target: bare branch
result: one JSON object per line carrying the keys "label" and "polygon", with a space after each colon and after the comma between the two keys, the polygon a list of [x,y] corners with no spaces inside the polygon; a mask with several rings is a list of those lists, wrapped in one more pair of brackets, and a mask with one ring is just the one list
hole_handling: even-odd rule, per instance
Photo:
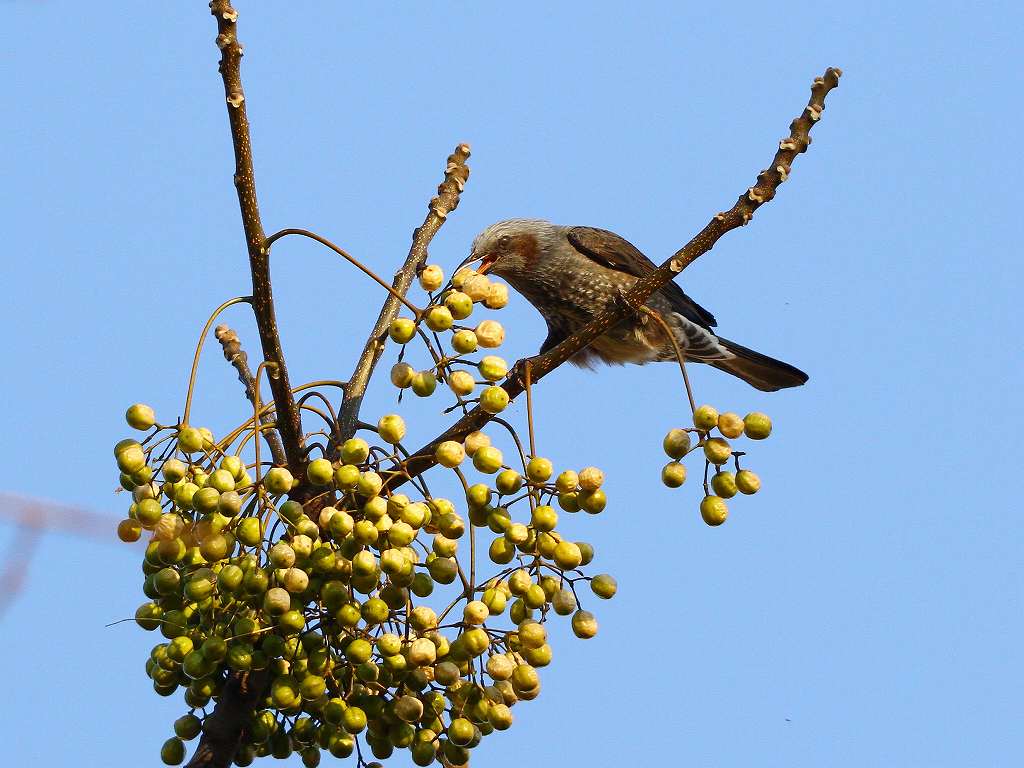
{"label": "bare branch", "polygon": [[354,434],[362,400],[374,369],[384,351],[388,327],[397,316],[400,308],[400,296],[405,296],[413,280],[425,262],[429,244],[451,211],[455,210],[469,175],[469,168],[466,162],[470,155],[470,147],[463,143],[448,157],[444,181],[438,186],[438,194],[428,204],[429,211],[423,224],[415,230],[411,247],[405,262],[395,275],[392,286],[394,292],[387,297],[346,388],[344,400],[339,413],[340,434],[343,440]]}
{"label": "bare branch", "polygon": [[[216,327],[215,336],[222,346],[224,357],[237,371],[239,380],[245,388],[247,398],[255,407],[256,403],[255,379],[247,363],[247,354],[242,350],[239,338],[236,332],[224,323]],[[276,429],[261,430],[273,458],[275,464],[284,465],[287,460],[280,437]],[[274,422],[275,418],[270,411],[264,411],[259,419],[265,424],[270,424]]]}
{"label": "bare branch", "polygon": [[[661,288],[699,257],[710,250],[724,234],[749,222],[757,208],[774,197],[779,185],[787,179],[794,159],[810,145],[809,129],[820,119],[827,93],[838,86],[841,72],[838,68],[829,68],[823,76],[815,79],[807,107],[790,125],[790,135],[781,141],[770,167],[758,175],[756,184],[743,193],[730,210],[718,214],[684,246],[663,263],[657,270],[638,280],[622,297],[622,301],[610,307],[593,321],[546,353],[529,358],[531,380],[535,383],[562,364],[616,324],[641,308],[649,296]],[[470,433],[483,427],[493,416],[476,407],[443,433],[414,453],[406,462],[408,475],[394,477],[390,485],[393,489],[435,465],[434,453],[440,443],[449,440],[461,441]],[[503,387],[511,400],[524,391],[524,371],[527,360],[519,360]]]}
{"label": "bare branch", "polygon": [[264,359],[269,362],[269,378],[277,413],[276,419],[289,469],[294,476],[301,477],[304,463],[300,415],[293,398],[278,331],[270,278],[269,253],[259,211],[254,175],[250,134],[240,73],[242,47],[237,38],[237,13],[227,0],[214,0],[209,4],[219,26],[216,42],[222,53],[219,69],[223,80],[236,166],[234,178],[246,240],[253,285],[252,304],[258,327]]}

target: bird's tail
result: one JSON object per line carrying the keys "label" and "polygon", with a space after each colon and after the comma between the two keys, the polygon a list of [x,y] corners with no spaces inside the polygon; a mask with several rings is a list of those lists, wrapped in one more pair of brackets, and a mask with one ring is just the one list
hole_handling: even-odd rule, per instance
{"label": "bird's tail", "polygon": [[761,391],[776,391],[780,389],[803,385],[808,379],[808,375],[791,365],[759,353],[729,340],[717,337],[721,346],[731,353],[731,357],[706,361],[713,366],[740,378]]}

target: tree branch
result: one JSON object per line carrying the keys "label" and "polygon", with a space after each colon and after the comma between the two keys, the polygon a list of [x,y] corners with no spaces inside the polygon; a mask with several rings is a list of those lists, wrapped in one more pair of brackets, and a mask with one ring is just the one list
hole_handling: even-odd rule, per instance
{"label": "tree branch", "polygon": [[341,440],[348,439],[355,432],[362,400],[373,372],[385,348],[388,328],[400,311],[401,301],[397,296],[405,296],[413,280],[426,261],[428,246],[450,213],[458,206],[460,195],[469,176],[469,168],[466,162],[470,155],[470,147],[464,143],[457,146],[447,160],[444,179],[438,188],[438,194],[428,204],[429,211],[423,224],[414,231],[412,244],[405,262],[395,275],[392,286],[394,292],[387,297],[345,390],[345,395],[339,414]]}
{"label": "tree branch", "polygon": [[[774,198],[779,185],[787,179],[796,156],[806,151],[811,142],[809,132],[821,116],[827,94],[838,85],[842,71],[837,68],[828,68],[823,76],[815,79],[807,107],[790,125],[790,135],[782,140],[769,168],[760,173],[755,184],[742,194],[730,210],[715,215],[707,225],[657,269],[639,280],[622,296],[622,301],[611,306],[587,325],[546,353],[528,359],[534,384],[615,325],[640,309],[649,296],[661,288],[702,255],[708,252],[724,234],[748,223],[758,207]],[[406,462],[407,475],[395,475],[389,485],[393,488],[422,473],[435,464],[434,454],[439,444],[449,440],[462,441],[469,433],[481,429],[493,416],[476,407],[443,433],[414,453]],[[511,400],[524,391],[523,374],[526,359],[517,362],[503,387]]]}
{"label": "tree branch", "polygon": [[[225,324],[216,326],[215,335],[222,346],[224,357],[237,371],[239,380],[245,388],[247,400],[255,406],[256,398],[255,379],[247,363],[247,355],[241,348],[239,337],[235,331]],[[271,452],[273,463],[281,465],[285,464],[287,460],[280,437],[276,429],[261,430]],[[261,422],[265,424],[274,423],[275,417],[267,410],[260,418]]]}
{"label": "tree branch", "polygon": [[255,185],[250,134],[240,73],[240,65],[243,49],[237,38],[237,13],[228,0],[212,0],[210,7],[219,27],[216,42],[222,53],[219,70],[223,80],[235,159],[234,183],[236,187],[249,258],[253,285],[252,304],[258,327],[264,359],[269,362],[269,381],[276,407],[276,419],[288,466],[294,476],[301,477],[303,472],[302,431],[300,416],[292,394],[278,331],[269,271],[269,252],[260,216]]}

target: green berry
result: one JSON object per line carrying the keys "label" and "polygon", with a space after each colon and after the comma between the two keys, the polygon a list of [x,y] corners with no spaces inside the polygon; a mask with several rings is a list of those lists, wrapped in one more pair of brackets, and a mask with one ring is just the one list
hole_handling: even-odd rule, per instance
{"label": "green berry", "polygon": [[591,588],[594,594],[603,599],[609,599],[615,595],[617,590],[617,584],[615,579],[606,573],[593,577],[590,583]]}
{"label": "green berry", "polygon": [[743,420],[744,424],[744,432],[746,436],[752,439],[759,440],[767,438],[770,434],[772,429],[772,424],[770,419],[766,414],[759,412],[753,412],[746,415]]}
{"label": "green berry", "polygon": [[485,388],[482,392],[480,398],[480,407],[486,412],[492,414],[497,414],[504,410],[509,405],[509,398],[507,392],[501,387],[496,385]]}
{"label": "green berry", "polygon": [[125,417],[129,426],[137,430],[144,431],[150,429],[156,422],[154,410],[150,406],[140,403],[136,403],[127,409]]}
{"label": "green berry", "polygon": [[381,439],[390,444],[397,444],[404,437],[406,430],[406,426],[402,417],[396,414],[390,414],[382,417],[378,422],[378,429]]}
{"label": "green berry", "polygon": [[323,458],[319,458],[312,461],[307,467],[307,478],[313,485],[320,486],[327,486],[332,482],[334,474],[334,468],[329,460]]}
{"label": "green berry", "polygon": [[748,495],[756,493],[761,487],[761,482],[758,475],[748,470],[740,470],[735,477],[735,487],[742,493]]}
{"label": "green berry", "polygon": [[702,405],[696,409],[693,416],[694,426],[698,429],[706,431],[711,429],[717,426],[719,413],[715,408],[709,405]]}
{"label": "green berry", "polygon": [[406,318],[397,318],[389,325],[389,336],[396,342],[402,344],[408,343],[414,336],[416,332],[416,326],[413,320]]}
{"label": "green berry", "polygon": [[720,497],[726,499],[731,498],[736,495],[738,488],[735,475],[730,471],[720,471],[713,476],[711,482],[711,486],[715,494]]}
{"label": "green berry", "polygon": [[664,485],[670,488],[677,488],[684,484],[687,476],[686,468],[683,464],[676,462],[670,462],[664,466],[661,474],[661,478]]}
{"label": "green berry", "polygon": [[689,452],[691,445],[691,441],[690,434],[682,429],[671,429],[666,435],[663,441],[663,448],[665,452],[670,458],[678,460],[684,456]]}
{"label": "green berry", "polygon": [[709,495],[704,497],[700,505],[700,510],[702,518],[709,526],[718,526],[726,521],[728,514],[728,509],[724,499],[713,495]]}

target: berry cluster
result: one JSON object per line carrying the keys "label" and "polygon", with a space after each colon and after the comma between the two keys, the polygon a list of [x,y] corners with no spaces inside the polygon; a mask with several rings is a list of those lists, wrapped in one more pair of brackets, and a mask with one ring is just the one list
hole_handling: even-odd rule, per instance
{"label": "berry cluster", "polygon": [[[594,637],[598,621],[581,606],[581,585],[603,600],[616,594],[616,581],[609,575],[586,576],[581,569],[593,560],[594,548],[559,532],[559,511],[597,514],[605,508],[604,474],[595,467],[555,474],[551,460],[517,451],[515,468],[483,431],[438,445],[435,458],[457,478],[465,496],[457,502],[434,495],[415,477],[404,494],[396,480],[410,481],[402,443],[407,424],[399,414],[385,414],[367,434],[324,446],[323,457],[308,460],[300,478],[256,453],[262,422],[256,416],[218,439],[211,431],[186,424],[159,425],[152,408],[138,403],[127,410],[127,424],[147,435],[119,442],[114,449],[122,487],[132,495],[127,518],[118,525],[118,537],[129,542],[148,536],[143,563],[145,603],[136,610],[135,622],[165,639],[153,648],[145,667],[156,692],[167,697],[182,689],[189,711],[178,719],[160,754],[167,765],[183,762],[186,741],[200,735],[208,709],[232,674],[247,673],[266,688],[233,761],[246,766],[259,756],[285,757],[297,751],[306,766],[318,765],[323,750],[338,758],[355,754],[361,766],[366,746],[378,760],[406,748],[417,765],[464,765],[483,737],[512,726],[512,706],[540,694],[540,670],[553,660],[545,623],[552,615],[566,616],[577,638]],[[507,302],[507,289],[471,271],[461,271],[416,320],[395,320],[389,335],[403,345],[420,334],[435,358],[434,368],[416,372],[401,362],[392,369],[392,382],[425,397],[445,380],[464,409],[477,382],[463,368],[476,366],[486,385],[477,400],[492,414],[507,406],[505,390],[495,384],[508,372],[504,361],[491,355],[473,364],[464,355],[500,344],[505,331],[493,320],[483,320],[473,330],[453,325],[470,314],[475,301],[495,309]],[[450,330],[453,355],[441,355],[423,328],[434,334]],[[441,287],[441,270],[430,265],[419,277],[427,291]]]}
{"label": "berry cluster", "polygon": [[[769,416],[759,412],[753,412],[742,418],[731,412],[720,413],[711,405],[703,405],[695,409],[692,428],[669,430],[663,441],[664,451],[672,460],[662,468],[661,479],[668,488],[676,488],[683,485],[687,477],[686,467],[679,460],[697,448],[702,449],[705,458],[704,477],[705,496],[700,505],[701,518],[710,526],[719,526],[729,517],[726,500],[740,493],[751,496],[761,488],[760,478],[754,472],[740,468],[740,458],[745,452],[735,451],[729,441],[744,436],[754,440],[763,440],[771,434],[772,425]],[[725,468],[731,458],[736,471]],[[722,436],[712,436],[715,429]],[[696,434],[697,440],[695,444],[691,436]]]}

